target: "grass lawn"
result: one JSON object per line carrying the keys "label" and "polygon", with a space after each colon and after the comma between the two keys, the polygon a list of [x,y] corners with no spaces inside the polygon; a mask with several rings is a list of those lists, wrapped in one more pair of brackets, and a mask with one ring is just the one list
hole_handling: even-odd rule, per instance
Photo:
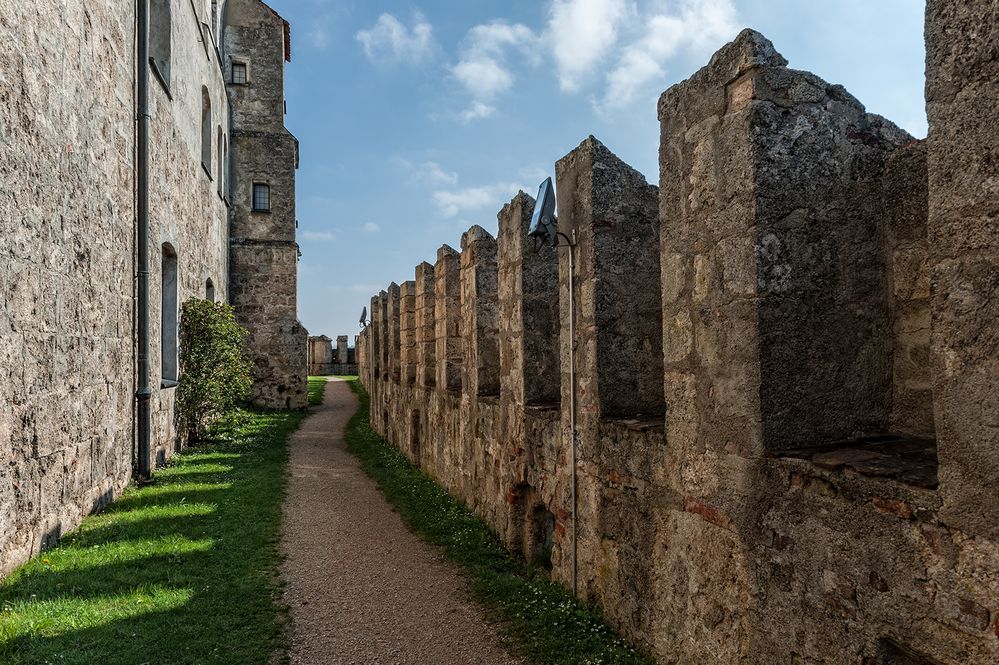
{"label": "grass lawn", "polygon": [[321,405],[327,381],[327,377],[323,376],[310,376],[308,379],[308,402],[310,406]]}
{"label": "grass lawn", "polygon": [[379,485],[383,493],[411,529],[429,542],[442,547],[446,555],[461,567],[470,580],[474,595],[502,625],[513,649],[543,665],[654,665],[652,661],[633,650],[603,622],[596,611],[583,605],[561,587],[549,581],[545,574],[510,555],[484,522],[451,496],[372,430],[368,423],[369,397],[357,381],[350,385],[360,398],[361,407],[349,423],[346,434],[347,449],[360,460],[363,468]]}
{"label": "grass lawn", "polygon": [[0,663],[15,665],[56,663],[113,665],[254,664],[285,661],[286,644],[283,626],[286,616],[278,595],[279,531],[287,455],[286,441],[305,416],[305,412],[255,413],[232,441],[198,446],[176,456],[149,486],[128,488],[123,497],[63,539],[60,545],[29,562],[0,583]]}

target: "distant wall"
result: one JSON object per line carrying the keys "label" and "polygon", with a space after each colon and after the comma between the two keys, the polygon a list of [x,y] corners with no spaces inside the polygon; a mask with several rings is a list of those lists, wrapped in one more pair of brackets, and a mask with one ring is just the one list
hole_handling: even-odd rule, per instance
{"label": "distant wall", "polygon": [[335,349],[332,340],[325,336],[309,337],[308,375],[312,376],[357,375],[358,369],[355,349],[348,347],[348,336],[342,335],[337,337]]}

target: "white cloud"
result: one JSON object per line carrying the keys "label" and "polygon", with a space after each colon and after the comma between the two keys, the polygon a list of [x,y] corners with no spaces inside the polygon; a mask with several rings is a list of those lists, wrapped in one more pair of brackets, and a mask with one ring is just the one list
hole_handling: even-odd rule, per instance
{"label": "white cloud", "polygon": [[363,230],[367,233],[377,233],[381,230],[378,224],[371,222],[369,222],[364,225]]}
{"label": "white cloud", "polygon": [[623,50],[614,69],[607,76],[607,87],[602,108],[620,108],[633,102],[637,95],[655,81],[665,78],[664,63],[682,50],[700,54],[718,47],[735,36],[739,29],[736,10],[732,0],[682,0],[676,14],[658,14],[644,18],[642,22],[646,27],[642,36]]}
{"label": "white cloud", "polygon": [[336,236],[334,233],[326,231],[303,231],[301,235],[304,240],[320,242],[331,242],[336,240]]}
{"label": "white cloud", "polygon": [[483,119],[492,116],[496,111],[495,107],[489,105],[481,102],[476,101],[467,109],[461,113],[461,119],[466,124],[478,119]]}
{"label": "white cloud", "polygon": [[513,85],[513,74],[492,58],[482,58],[473,60],[464,60],[458,63],[452,70],[453,74],[464,87],[477,99],[490,99],[507,90]]}
{"label": "white cloud", "polygon": [[513,183],[496,183],[496,184],[452,190],[443,190],[434,192],[433,197],[442,214],[446,218],[453,218],[465,212],[480,210],[495,205],[497,213],[503,204],[509,201],[520,190],[527,190],[526,186]]}
{"label": "white cloud", "polygon": [[422,165],[419,172],[422,181],[432,186],[449,185],[455,185],[458,181],[458,173],[446,171],[437,163],[429,160]]}
{"label": "white cloud", "polygon": [[456,185],[458,181],[458,173],[446,170],[436,161],[426,161],[418,165],[400,156],[393,156],[390,160],[391,164],[405,173],[410,184],[432,187],[439,187],[449,185]]}
{"label": "white cloud", "polygon": [[489,117],[496,110],[488,102],[511,88],[516,79],[508,63],[508,51],[512,49],[521,52],[530,62],[537,62],[539,40],[533,30],[523,25],[494,22],[475,26],[466,35],[460,60],[451,70],[453,76],[469,93],[473,99],[471,107],[460,115],[463,122]]}
{"label": "white cloud", "polygon": [[415,17],[411,30],[391,14],[384,12],[370,29],[359,31],[355,37],[362,45],[367,56],[372,60],[385,59],[413,64],[418,64],[432,57],[437,49],[432,27],[420,14]]}
{"label": "white cloud", "polygon": [[581,82],[609,52],[617,41],[619,27],[629,14],[630,4],[624,0],[555,0],[551,6],[548,33],[558,70],[561,89],[571,92],[577,90]]}
{"label": "white cloud", "polygon": [[322,22],[316,22],[308,32],[308,37],[313,46],[320,50],[325,50],[329,44],[329,33],[327,27]]}

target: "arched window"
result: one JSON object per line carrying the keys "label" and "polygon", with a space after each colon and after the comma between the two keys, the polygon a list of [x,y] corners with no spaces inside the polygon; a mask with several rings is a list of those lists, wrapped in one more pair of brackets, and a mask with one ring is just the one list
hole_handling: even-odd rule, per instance
{"label": "arched window", "polygon": [[163,382],[176,382],[179,376],[178,367],[178,339],[179,335],[178,322],[179,315],[178,306],[178,259],[176,251],[170,243],[163,243],[162,248],[161,273],[161,377]]}
{"label": "arched window", "polygon": [[170,86],[171,52],[171,0],[149,0],[149,23],[150,30],[149,39],[149,53],[150,63],[157,76],[168,90]]}
{"label": "arched window", "polygon": [[218,157],[217,174],[217,183],[218,193],[223,196],[224,192],[224,156],[223,133],[222,128],[219,126],[217,134],[217,153]]}
{"label": "arched window", "polygon": [[203,87],[202,92],[203,99],[202,112],[202,163],[210,178],[212,173],[212,134],[211,130],[212,122],[212,112],[210,96],[207,87]]}
{"label": "arched window", "polygon": [[212,279],[209,277],[206,281],[205,290],[205,298],[211,302],[215,302],[215,287]]}

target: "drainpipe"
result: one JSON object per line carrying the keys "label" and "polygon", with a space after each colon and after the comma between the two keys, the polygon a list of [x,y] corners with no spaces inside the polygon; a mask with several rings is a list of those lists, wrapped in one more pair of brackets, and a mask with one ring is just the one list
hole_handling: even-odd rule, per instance
{"label": "drainpipe", "polygon": [[136,401],[137,423],[137,467],[136,476],[139,481],[148,481],[151,477],[151,452],[150,441],[151,421],[150,350],[149,329],[150,325],[149,314],[149,134],[150,123],[149,102],[149,9],[148,0],[136,0],[137,22],[137,85],[136,136],[137,242],[137,380]]}

